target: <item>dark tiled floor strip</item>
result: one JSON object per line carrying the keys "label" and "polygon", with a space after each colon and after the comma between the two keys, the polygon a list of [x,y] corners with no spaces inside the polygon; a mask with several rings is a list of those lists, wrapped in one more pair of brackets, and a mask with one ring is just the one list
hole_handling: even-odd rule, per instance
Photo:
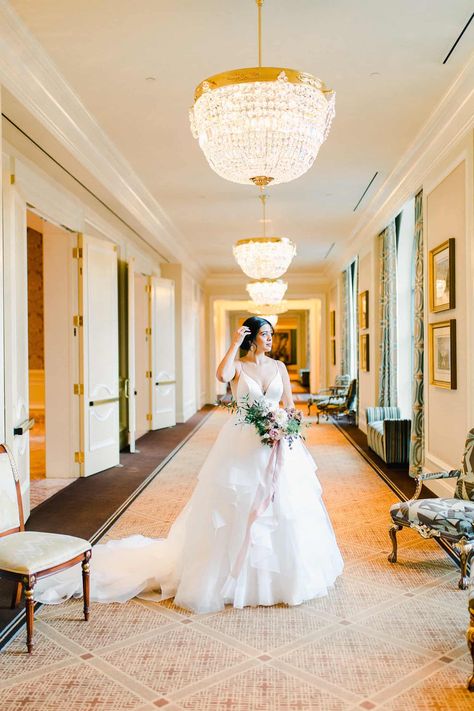
{"label": "dark tiled floor strip", "polygon": [[[137,441],[138,453],[121,452],[120,465],[86,478],[76,479],[69,485],[33,509],[26,525],[27,530],[44,531],[73,535],[88,539],[95,543],[106,531],[201,425],[213,410],[213,406],[209,405],[204,407],[186,422],[173,427],[149,432]],[[10,610],[12,585],[0,579],[0,650],[23,623],[24,612],[21,607],[16,610]]]}

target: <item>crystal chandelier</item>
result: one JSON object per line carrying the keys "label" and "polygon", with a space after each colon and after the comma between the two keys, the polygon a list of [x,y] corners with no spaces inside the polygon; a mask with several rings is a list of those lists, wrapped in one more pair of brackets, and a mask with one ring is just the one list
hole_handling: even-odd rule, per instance
{"label": "crystal chandelier", "polygon": [[246,288],[253,302],[258,305],[265,305],[276,304],[282,300],[287,289],[287,283],[281,280],[275,280],[266,279],[249,283]]}
{"label": "crystal chandelier", "polygon": [[262,192],[260,196],[262,202],[263,220],[262,218],[264,236],[239,240],[233,247],[233,254],[239,266],[246,275],[254,279],[275,279],[283,275],[287,270],[296,252],[296,248],[293,242],[286,238],[266,236],[266,224],[265,209],[266,195]]}
{"label": "crystal chandelier", "polygon": [[220,176],[233,182],[263,186],[291,181],[301,176],[312,166],[321,145],[327,137],[335,111],[335,93],[326,87],[321,80],[309,74],[282,67],[261,67],[261,8],[264,0],[256,0],[258,8],[258,31],[259,67],[236,69],[215,75],[203,81],[195,90],[194,105],[190,111],[191,129],[212,169]]}
{"label": "crystal chandelier", "polygon": [[289,307],[286,300],[282,300],[281,302],[274,304],[264,305],[250,304],[248,311],[253,314],[262,316],[266,317],[275,316],[287,312]]}

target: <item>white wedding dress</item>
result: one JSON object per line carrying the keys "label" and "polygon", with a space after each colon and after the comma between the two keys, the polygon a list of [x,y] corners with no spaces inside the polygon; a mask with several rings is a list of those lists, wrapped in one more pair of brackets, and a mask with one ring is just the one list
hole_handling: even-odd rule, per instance
{"label": "white wedding dress", "polygon": [[[290,448],[286,440],[281,441],[281,459],[273,497],[268,496],[266,509],[251,523],[258,491],[266,486],[265,475],[272,450],[261,442],[253,425],[238,423],[238,415],[232,415],[222,428],[200,472],[194,494],[172,526],[166,539],[152,539],[137,535],[95,546],[91,561],[91,600],[101,602],[124,601],[138,595],[147,599],[175,598],[176,605],[201,613],[221,610],[227,602],[237,607],[284,603],[295,605],[326,594],[344,567],[327,512],[321,499],[321,487],[315,473],[316,466],[302,440],[296,440]],[[81,570],[79,566],[38,582],[34,599],[46,603],[57,603],[82,593]],[[264,394],[259,384],[242,370],[234,395],[237,403],[247,396],[250,401],[264,397],[277,406],[284,390],[279,369]]]}

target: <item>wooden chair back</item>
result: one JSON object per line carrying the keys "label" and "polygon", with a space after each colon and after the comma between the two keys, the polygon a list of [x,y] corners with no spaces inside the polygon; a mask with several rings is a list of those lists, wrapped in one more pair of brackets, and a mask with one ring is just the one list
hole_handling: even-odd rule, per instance
{"label": "wooden chair back", "polygon": [[18,472],[11,452],[7,446],[3,444],[0,447],[0,537],[13,533],[24,530],[24,519],[20,484]]}

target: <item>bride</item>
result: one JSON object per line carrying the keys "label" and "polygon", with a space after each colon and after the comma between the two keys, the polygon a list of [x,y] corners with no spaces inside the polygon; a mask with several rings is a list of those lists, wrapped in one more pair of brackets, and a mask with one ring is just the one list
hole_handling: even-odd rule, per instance
{"label": "bride", "polygon": [[[220,611],[226,603],[238,607],[284,603],[295,605],[326,594],[344,566],[327,513],[321,498],[321,488],[315,474],[316,465],[300,438],[290,445],[284,438],[280,442],[276,478],[268,482],[268,472],[272,448],[262,443],[254,426],[242,422],[238,414],[230,417],[221,430],[200,472],[193,495],[172,526],[166,539],[152,539],[137,535],[95,546],[91,563],[91,599],[100,602],[124,601],[138,595],[149,600],[174,597],[176,605],[201,613]],[[234,335],[231,345],[216,371],[220,382],[230,382],[234,400],[240,405],[264,400],[270,406],[294,407],[288,372],[284,364],[266,356],[271,351],[273,330],[270,322],[258,317],[249,317]],[[35,598],[43,603],[58,603],[71,596],[81,596],[81,574],[79,566],[38,582]],[[239,348],[245,354],[237,359]]]}

